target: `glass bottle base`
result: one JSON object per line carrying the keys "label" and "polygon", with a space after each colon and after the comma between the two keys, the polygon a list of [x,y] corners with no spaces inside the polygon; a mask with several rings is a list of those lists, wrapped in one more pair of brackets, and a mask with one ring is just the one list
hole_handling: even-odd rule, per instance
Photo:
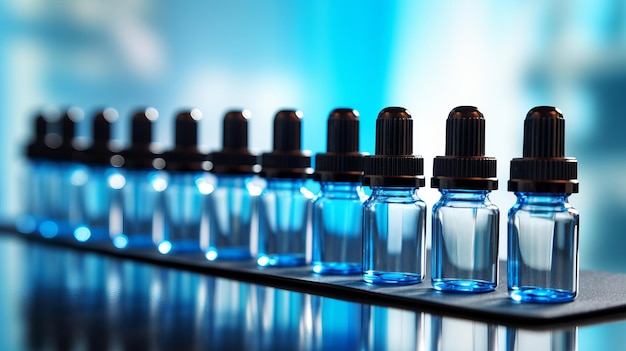
{"label": "glass bottle base", "polygon": [[80,242],[98,242],[110,240],[108,228],[91,228],[87,226],[78,226],[73,232],[74,239]]}
{"label": "glass bottle base", "polygon": [[150,235],[137,235],[128,236],[124,234],[118,234],[112,238],[113,245],[118,249],[133,248],[139,248],[156,247]]}
{"label": "glass bottle base", "polygon": [[496,282],[490,282],[481,280],[459,279],[455,279],[448,278],[444,279],[432,279],[432,286],[435,290],[442,291],[451,292],[468,293],[472,293],[487,292],[495,290],[496,286]]}
{"label": "glass bottle base", "polygon": [[548,303],[560,303],[573,301],[576,296],[575,292],[559,289],[555,289],[529,286],[509,288],[509,295],[514,301],[523,302]]}
{"label": "glass bottle base", "polygon": [[376,284],[397,285],[407,285],[421,283],[423,278],[422,279],[422,275],[414,273],[394,272],[368,271],[363,272],[363,280],[368,283]]}
{"label": "glass bottle base", "polygon": [[302,266],[306,264],[306,259],[304,254],[282,254],[266,255],[264,254],[259,256],[257,260],[257,264],[262,267],[287,267]]}
{"label": "glass bottle base", "polygon": [[196,241],[192,240],[174,241],[165,240],[157,244],[157,250],[162,254],[179,254],[200,253],[201,251],[199,244],[199,239]]}
{"label": "glass bottle base", "polygon": [[225,248],[211,248],[206,251],[205,255],[206,259],[210,261],[223,260],[230,260],[234,261],[239,260],[248,260],[252,258],[252,256],[249,248],[241,247],[227,247]]}
{"label": "glass bottle base", "polygon": [[324,275],[349,275],[358,274],[362,273],[362,269],[360,264],[356,263],[340,262],[314,262],[312,268],[313,272]]}

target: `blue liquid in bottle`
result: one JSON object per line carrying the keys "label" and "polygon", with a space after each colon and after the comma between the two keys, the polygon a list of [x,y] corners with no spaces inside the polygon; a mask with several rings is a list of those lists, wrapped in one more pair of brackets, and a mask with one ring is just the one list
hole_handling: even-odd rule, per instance
{"label": "blue liquid in bottle", "polygon": [[358,112],[351,109],[334,109],[328,118],[327,153],[316,155],[316,166],[315,179],[321,183],[321,191],[313,205],[313,243],[312,268],[315,273],[326,274],[359,274],[362,270],[362,219],[363,203],[366,197],[361,188],[363,155],[358,152],[359,144],[359,125]]}
{"label": "blue liquid in bottle", "polygon": [[148,109],[135,113],[132,120],[132,145],[121,153],[124,158],[124,163],[120,171],[121,178],[117,178],[111,183],[112,187],[111,226],[113,245],[118,248],[139,248],[156,247],[155,238],[161,238],[163,234],[164,219],[163,209],[164,194],[169,182],[167,173],[162,170],[165,164],[160,155],[151,151],[150,146],[152,139],[152,124],[158,117],[158,113],[153,107]]}
{"label": "blue liquid in bottle", "polygon": [[423,280],[425,264],[425,248],[426,204],[418,197],[416,189],[424,185],[423,168],[423,158],[412,155],[412,121],[410,113],[405,108],[395,107],[384,108],[379,114],[376,123],[376,155],[366,156],[364,162],[364,175],[363,184],[372,188],[372,194],[363,206],[363,280],[369,283],[397,285],[403,285],[419,283]]}
{"label": "blue liquid in bottle", "polygon": [[577,296],[579,273],[578,248],[579,236],[579,213],[567,203],[569,195],[578,192],[577,167],[577,159],[564,157],[564,133],[565,121],[560,111],[554,107],[542,106],[531,109],[527,115],[524,125],[524,146],[523,157],[511,160],[511,177],[508,188],[517,195],[517,203],[509,210],[508,231],[508,292],[513,300],[523,302],[554,303],[571,301]]}
{"label": "blue liquid in bottle", "polygon": [[210,171],[216,175],[216,187],[208,196],[209,225],[208,244],[205,250],[205,256],[209,261],[220,260],[245,260],[253,258],[253,239],[256,239],[255,222],[258,217],[258,202],[262,189],[255,176],[260,169],[258,156],[251,153],[248,149],[248,121],[250,114],[249,110],[229,111],[225,116],[223,122],[223,149],[210,155],[213,167]]}
{"label": "blue liquid in bottle", "polygon": [[285,110],[277,113],[274,120],[274,150],[270,153],[266,153],[262,155],[263,176],[267,178],[267,187],[262,193],[259,206],[259,231],[257,264],[262,267],[300,266],[307,264],[307,241],[310,225],[310,214],[313,195],[304,186],[304,181],[312,172],[310,165],[310,156],[301,151],[301,111]]}
{"label": "blue liquid in bottle", "polygon": [[489,201],[488,193],[497,188],[496,169],[496,159],[485,156],[485,118],[475,107],[461,106],[453,109],[448,116],[446,130],[446,155],[435,158],[433,170],[432,186],[440,190],[442,198],[433,206],[432,225],[432,285],[435,290],[467,293],[491,291],[496,289],[498,273],[499,209]]}
{"label": "blue liquid in bottle", "polygon": [[197,109],[178,113],[175,122],[175,145],[174,149],[163,154],[165,169],[168,173],[168,181],[167,188],[164,192],[165,196],[162,209],[158,209],[157,213],[163,213],[164,225],[162,236],[155,232],[155,241],[159,252],[163,254],[184,253],[201,253],[201,224],[206,222],[204,206],[207,193],[207,186],[210,187],[212,182],[207,171],[207,155],[200,152],[197,147],[198,123],[202,117],[201,111]]}

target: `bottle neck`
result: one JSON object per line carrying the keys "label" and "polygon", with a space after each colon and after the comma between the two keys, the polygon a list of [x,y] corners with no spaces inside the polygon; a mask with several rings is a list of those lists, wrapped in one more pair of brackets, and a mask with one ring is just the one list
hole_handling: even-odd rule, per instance
{"label": "bottle neck", "polygon": [[267,180],[267,188],[273,190],[279,191],[280,190],[284,191],[285,190],[300,190],[304,185],[304,179],[280,178],[271,178]]}
{"label": "bottle neck", "polygon": [[476,190],[454,189],[440,189],[442,199],[446,199],[452,201],[461,201],[480,202],[484,202],[487,198],[490,191],[484,190]]}
{"label": "bottle neck", "polygon": [[563,193],[540,193],[520,192],[516,192],[517,200],[519,204],[538,205],[551,206],[555,205],[559,205],[568,203],[569,194]]}
{"label": "bottle neck", "polygon": [[216,178],[216,182],[218,187],[240,188],[245,187],[248,182],[253,178],[249,175],[217,175]]}
{"label": "bottle neck", "polygon": [[326,192],[349,193],[353,193],[359,191],[361,188],[361,183],[357,182],[321,182],[320,184],[322,192]]}
{"label": "bottle neck", "polygon": [[382,187],[376,186],[371,188],[372,192],[371,197],[377,196],[400,197],[412,197],[416,195],[417,188],[412,187]]}

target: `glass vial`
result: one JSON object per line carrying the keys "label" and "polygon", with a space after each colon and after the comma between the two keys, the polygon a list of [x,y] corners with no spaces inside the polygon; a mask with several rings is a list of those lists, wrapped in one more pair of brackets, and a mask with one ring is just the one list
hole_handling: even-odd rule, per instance
{"label": "glass vial", "polygon": [[304,186],[305,179],[313,172],[310,166],[310,155],[301,151],[301,124],[302,112],[293,110],[282,110],[277,113],[274,119],[273,132],[273,151],[262,155],[262,176],[267,179],[267,186],[261,194],[259,212],[259,228],[257,265],[264,267],[277,266],[299,266],[307,264],[307,240],[310,233],[310,214],[313,195]]}
{"label": "glass vial", "polygon": [[73,232],[74,237],[78,242],[95,241],[110,241],[109,215],[111,206],[112,192],[110,184],[120,180],[121,175],[118,167],[121,161],[121,156],[117,155],[117,148],[111,137],[113,124],[119,117],[118,112],[112,108],[106,108],[96,114],[93,120],[92,127],[93,142],[90,147],[79,154],[79,161],[86,166],[86,179],[83,185],[79,187],[79,221]]}
{"label": "glass vial", "polygon": [[37,232],[41,223],[46,220],[48,215],[46,205],[47,201],[43,198],[50,187],[50,172],[54,167],[53,158],[54,149],[58,147],[61,141],[61,136],[48,130],[51,119],[59,117],[59,111],[55,109],[45,109],[34,120],[34,136],[27,146],[26,151],[27,163],[24,176],[21,179],[20,189],[24,192],[22,211],[16,220],[15,225],[17,231],[26,234],[32,234]]}
{"label": "glass vial", "polygon": [[206,221],[203,207],[208,190],[212,185],[208,170],[207,155],[198,150],[198,124],[202,117],[200,109],[193,109],[178,114],[175,120],[175,147],[162,155],[165,165],[164,170],[168,173],[166,189],[164,191],[163,208],[157,210],[156,213],[163,213],[164,226],[162,233],[154,232],[154,239],[158,251],[163,254],[184,253],[197,253],[201,252],[200,242],[201,224]]}
{"label": "glass vial", "polygon": [[315,273],[326,274],[359,274],[362,270],[362,206],[366,197],[361,188],[363,155],[358,152],[359,146],[359,119],[358,111],[351,109],[334,109],[328,119],[327,142],[327,153],[316,154],[316,168],[314,177],[321,185],[320,193],[314,202],[312,219],[313,235],[312,269]]}
{"label": "glass vial", "polygon": [[258,198],[261,193],[262,189],[255,180],[260,168],[258,156],[250,152],[248,148],[248,119],[252,116],[249,110],[239,110],[226,113],[223,120],[223,127],[222,150],[211,153],[210,157],[212,164],[211,172],[216,175],[216,187],[208,195],[208,206],[209,226],[207,243],[204,248],[205,256],[209,261],[220,260],[244,260],[253,258],[253,239],[256,239],[256,219],[258,215]]}
{"label": "glass vial", "polygon": [[432,208],[432,270],[431,275],[433,288],[442,291],[469,292],[482,292],[495,290],[497,284],[498,270],[499,209],[489,201],[489,191],[497,189],[498,183],[496,177],[497,170],[495,158],[485,156],[485,118],[475,107],[461,106],[453,109],[449,114],[446,124],[446,149],[445,156],[439,156],[434,159],[431,187],[440,189],[441,198]]}
{"label": "glass vial", "polygon": [[423,165],[423,157],[413,155],[413,121],[409,112],[402,107],[387,107],[380,112],[376,121],[376,154],[364,158],[364,170],[363,185],[371,187],[372,194],[363,205],[363,280],[369,283],[402,285],[420,283],[424,278],[425,253],[426,204],[418,197],[417,188],[424,186]]}
{"label": "glass vial", "polygon": [[165,164],[159,153],[154,152],[151,147],[153,122],[157,120],[158,116],[157,110],[153,108],[148,108],[134,114],[132,118],[131,133],[132,145],[121,152],[124,162],[120,172],[124,177],[110,185],[114,192],[111,210],[112,241],[114,246],[121,249],[126,248],[139,248],[154,247],[156,243],[154,238],[161,238],[163,229],[163,208],[164,192],[168,184],[167,174],[162,170]]}
{"label": "glass vial", "polygon": [[524,123],[524,134],[523,157],[511,160],[508,190],[514,192],[517,197],[517,203],[509,210],[508,221],[508,292],[514,301],[552,303],[572,301],[576,296],[578,289],[579,264],[578,257],[579,225],[579,214],[568,202],[569,194],[578,193],[577,162],[575,158],[564,157],[564,137],[565,121],[562,114],[558,109],[548,106],[540,106],[529,110]]}
{"label": "glass vial", "polygon": [[51,155],[53,156],[47,174],[47,187],[43,192],[41,196],[47,216],[39,225],[39,233],[46,238],[58,237],[71,237],[75,228],[82,220],[80,209],[80,189],[85,183],[87,179],[87,168],[77,162],[77,155],[83,151],[78,149],[75,137],[77,125],[84,117],[83,111],[76,107],[70,107],[62,116],[57,126],[59,129],[58,133],[61,137],[61,142]]}

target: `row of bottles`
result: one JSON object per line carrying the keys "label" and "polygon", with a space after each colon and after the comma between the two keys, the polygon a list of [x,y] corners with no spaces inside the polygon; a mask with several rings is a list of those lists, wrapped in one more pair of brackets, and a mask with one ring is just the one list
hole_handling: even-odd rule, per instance
{"label": "row of bottles", "polygon": [[[114,109],[105,109],[93,119],[93,144],[87,149],[77,149],[73,143],[78,111],[70,108],[60,120],[61,133],[53,133],[44,115],[36,118],[36,136],[27,151],[31,164],[27,213],[16,222],[19,231],[50,237],[72,235],[78,241],[110,241],[118,249],[156,248],[161,254],[203,253],[208,260],[255,260],[260,267],[302,266],[311,263],[313,272],[320,274],[360,274],[367,283],[401,285],[420,283],[424,279],[427,207],[416,191],[425,185],[423,158],[413,154],[413,119],[405,108],[393,107],[382,109],[376,121],[376,154],[367,156],[359,152],[359,113],[351,109],[333,109],[328,119],[327,152],[315,155],[316,170],[311,169],[311,155],[301,150],[301,111],[280,110],[273,120],[273,150],[257,156],[248,150],[248,111],[231,111],[223,119],[223,149],[206,155],[197,147],[199,110],[182,111],[175,119],[175,147],[164,153],[152,149],[152,124],[159,113],[151,108],[136,113],[132,118],[130,147],[119,151],[112,148],[111,125],[118,117]],[[564,117],[558,109],[545,106],[532,108],[525,118],[523,156],[512,160],[508,187],[519,199],[509,213],[508,238],[508,292],[515,301],[561,302],[574,300],[578,286],[578,212],[568,204],[569,195],[578,191],[577,159],[564,157]],[[493,291],[497,285],[498,267],[499,210],[489,199],[489,193],[498,188],[495,158],[485,156],[485,118],[475,107],[461,106],[452,110],[447,119],[445,156],[435,157],[431,185],[441,191],[441,198],[432,208],[432,285],[435,290],[472,293]],[[317,197],[305,188],[305,181],[311,177],[321,184]],[[370,196],[364,195],[363,186],[370,188]]]}

